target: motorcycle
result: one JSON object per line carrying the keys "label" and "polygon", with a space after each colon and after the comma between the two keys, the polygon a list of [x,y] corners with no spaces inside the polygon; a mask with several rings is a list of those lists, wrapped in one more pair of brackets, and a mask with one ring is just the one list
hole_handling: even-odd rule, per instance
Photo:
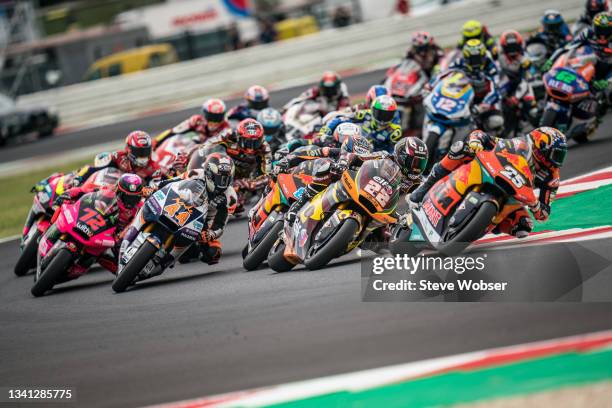
{"label": "motorcycle", "polygon": [[59,174],[51,176],[43,182],[44,188],[37,192],[34,197],[32,206],[28,215],[28,220],[34,220],[26,234],[22,236],[20,244],[20,254],[14,268],[15,275],[22,276],[36,267],[36,252],[40,238],[47,230],[51,224],[51,220],[55,212],[53,205],[55,199],[61,195],[65,190],[71,186],[75,176],[71,173],[67,174]]}
{"label": "motorcycle", "polygon": [[57,284],[81,277],[99,257],[108,249],[114,247],[115,243],[114,235],[117,204],[114,196],[102,191],[97,191],[83,195],[76,203],[64,203],[57,211],[54,222],[42,237],[38,246],[38,259],[35,282],[31,290],[33,296],[38,297],[43,295]]}
{"label": "motorcycle", "polygon": [[322,124],[322,108],[320,103],[315,101],[308,100],[289,105],[283,115],[283,121],[285,125],[285,137],[288,142],[297,139],[311,139]]}
{"label": "motorcycle", "polygon": [[555,62],[550,70],[544,74],[543,79],[547,95],[547,101],[540,125],[554,127],[565,133],[568,139],[573,139],[579,143],[586,143],[596,127],[596,111],[597,101],[592,95],[589,84],[595,73],[595,65],[597,60],[590,46],[583,46],[571,50],[561,55]]}
{"label": "motorcycle", "polygon": [[306,162],[300,165],[293,174],[279,174],[268,193],[262,196],[255,206],[249,211],[249,219],[248,223],[249,233],[249,238],[242,254],[244,268],[249,271],[257,269],[261,263],[265,261],[267,256],[283,227],[285,213],[289,208],[304,192],[305,185],[312,183],[312,177],[306,174],[301,173],[300,169]]}
{"label": "motorcycle", "polygon": [[406,59],[397,66],[393,67],[388,70],[384,83],[385,87],[390,90],[392,96],[401,108],[400,112],[401,124],[405,136],[411,130],[421,129],[423,121],[424,113],[422,103],[423,99],[421,93],[429,78],[417,62],[411,59]]}
{"label": "motorcycle", "polygon": [[268,266],[278,272],[290,271],[297,263],[304,263],[307,268],[311,270],[322,268],[332,260],[349,252],[365,241],[371,232],[388,224],[395,223],[394,212],[399,200],[399,192],[397,187],[400,171],[399,167],[389,160],[379,159],[366,161],[358,171],[346,170],[340,179],[318,194],[298,212],[294,222],[284,224],[284,232],[274,244],[268,255]]}
{"label": "motorcycle", "polygon": [[426,115],[423,127],[423,138],[428,148],[429,156],[428,165],[429,169],[440,158],[444,156],[451,144],[456,141],[465,139],[473,128],[472,105],[474,98],[474,91],[467,77],[462,72],[456,71],[436,83],[432,91],[424,100]]}
{"label": "motorcycle", "polygon": [[205,185],[200,180],[189,179],[183,181],[172,183],[159,190],[149,197],[135,218],[145,220],[137,236],[127,248],[122,248],[119,259],[119,271],[115,280],[112,285],[112,289],[117,293],[124,292],[128,287],[136,282],[161,274],[167,267],[171,267],[176,259],[193,244],[197,242],[205,226],[207,210],[206,196]]}
{"label": "motorcycle", "polygon": [[154,152],[153,159],[155,161],[163,168],[167,170],[172,166],[178,154],[185,152],[189,152],[198,145],[199,135],[195,132],[190,131],[186,132],[178,132],[174,130],[181,125],[179,125],[171,131],[177,134],[167,139],[157,147]]}
{"label": "motorcycle", "polygon": [[525,206],[534,205],[537,201],[533,188],[533,176],[527,158],[530,153],[530,148],[524,141],[517,139],[500,140],[491,151],[482,151],[477,154],[475,159],[463,165],[447,176],[437,182],[427,193],[420,206],[409,213],[406,227],[396,227],[391,237],[390,248],[392,253],[407,253],[413,257],[424,249],[435,249],[444,254],[451,256],[459,254],[472,243],[486,234],[513,212]]}

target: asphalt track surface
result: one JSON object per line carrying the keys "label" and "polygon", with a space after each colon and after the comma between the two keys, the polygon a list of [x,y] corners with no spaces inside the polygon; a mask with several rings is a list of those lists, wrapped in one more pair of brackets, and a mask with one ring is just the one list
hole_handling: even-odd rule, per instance
{"label": "asphalt track surface", "polygon": [[[451,354],[612,328],[612,303],[467,304],[441,303],[361,303],[359,262],[349,258],[338,259],[327,269],[311,272],[300,269],[279,275],[265,268],[249,273],[242,269],[240,251],[246,240],[246,221],[235,221],[230,224],[223,239],[225,253],[221,263],[212,267],[198,263],[179,266],[121,295],[113,295],[110,285],[113,276],[103,271],[95,271],[77,280],[60,286],[50,295],[37,299],[31,298],[32,275],[18,279],[12,272],[18,251],[16,242],[0,244],[0,386],[76,386],[78,406],[97,407],[126,407],[165,402],[412,361]],[[609,131],[587,145],[571,149],[562,176],[567,178],[609,165],[612,161],[612,136]],[[610,241],[589,241],[587,248],[610,248]],[[159,117],[141,122],[151,129],[162,126]],[[14,148],[43,150],[45,142]],[[511,252],[509,257],[520,267],[520,252]],[[95,143],[102,142],[107,135],[101,130]],[[60,144],[69,134],[48,141]],[[125,133],[120,126],[116,125],[115,133]],[[609,119],[601,128],[609,128]]]}

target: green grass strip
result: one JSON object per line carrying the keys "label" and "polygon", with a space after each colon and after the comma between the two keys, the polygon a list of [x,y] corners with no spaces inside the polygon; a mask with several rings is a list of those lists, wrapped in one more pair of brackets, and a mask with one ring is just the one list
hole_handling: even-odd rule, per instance
{"label": "green grass strip", "polygon": [[309,408],[320,407],[360,407],[408,408],[445,406],[537,392],[569,386],[583,385],[604,380],[612,379],[612,349],[589,353],[568,353],[484,369],[471,371],[453,372],[357,392],[340,392],[274,405],[273,407]]}
{"label": "green grass strip", "polygon": [[91,160],[84,160],[68,163],[59,167],[40,170],[25,174],[2,178],[0,178],[0,238],[9,236],[21,233],[22,227],[28,212],[32,205],[33,195],[30,191],[31,187],[39,181],[47,177],[54,172],[67,172],[75,169],[93,160],[93,156]]}
{"label": "green grass strip", "polygon": [[550,217],[548,221],[544,223],[540,223],[536,222],[534,231],[551,230],[563,230],[573,228],[588,228],[612,224],[612,185],[606,185],[593,190],[579,193],[558,200],[553,203]]}

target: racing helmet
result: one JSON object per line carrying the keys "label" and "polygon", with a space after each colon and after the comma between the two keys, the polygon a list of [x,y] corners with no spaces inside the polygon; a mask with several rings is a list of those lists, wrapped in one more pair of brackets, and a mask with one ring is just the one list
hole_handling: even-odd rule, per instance
{"label": "racing helmet", "polygon": [[551,9],[545,11],[541,21],[544,32],[552,34],[559,34],[561,33],[564,22],[563,18],[559,11]]}
{"label": "racing helmet", "polygon": [[270,143],[276,138],[283,124],[282,120],[282,116],[279,111],[273,108],[269,107],[259,112],[257,116],[257,120],[263,127],[265,140]]}
{"label": "racing helmet", "polygon": [[607,60],[612,57],[612,12],[606,11],[596,15],[593,21],[592,27],[595,39],[596,45],[594,48],[598,57],[608,62]]}
{"label": "racing helmet", "polygon": [[373,152],[373,148],[370,142],[364,137],[359,134],[353,134],[347,136],[341,146],[341,156],[351,153],[359,155],[366,155]]}
{"label": "racing helmet", "polygon": [[476,39],[471,39],[466,42],[462,49],[462,54],[465,66],[468,72],[472,74],[476,74],[481,72],[485,69],[486,63],[486,48],[480,40]]}
{"label": "racing helmet", "polygon": [[426,144],[421,139],[414,137],[407,137],[399,140],[394,147],[393,155],[395,162],[399,165],[404,176],[411,178],[421,175],[424,171],[427,165],[428,159],[428,150]]}
{"label": "racing helmet", "polygon": [[586,0],[586,4],[585,7],[587,16],[592,19],[598,14],[602,12],[609,11],[609,7],[608,0]]}
{"label": "racing helmet", "polygon": [[333,141],[335,146],[342,146],[344,142],[348,137],[355,136],[361,136],[361,129],[358,125],[349,122],[345,122],[338,125],[335,129],[333,133]]}
{"label": "racing helmet", "polygon": [[254,85],[249,87],[245,93],[245,99],[247,102],[248,108],[255,110],[261,110],[269,106],[269,94],[267,90],[263,87],[258,85]]}
{"label": "racing helmet", "polygon": [[214,153],[209,155],[202,167],[204,171],[207,190],[210,192],[224,192],[232,183],[235,170],[235,166],[233,160],[225,154],[219,153]]}
{"label": "racing helmet", "polygon": [[472,39],[476,39],[483,40],[484,33],[483,26],[481,22],[476,20],[469,20],[464,23],[462,30],[462,34],[464,42],[466,42]]}
{"label": "racing helmet", "polygon": [[365,105],[369,108],[372,104],[372,103],[378,96],[385,95],[391,96],[391,91],[390,93],[389,89],[382,85],[374,85],[369,88],[369,89],[366,95],[365,101]]}
{"label": "racing helmet", "polygon": [[562,167],[567,154],[567,141],[565,136],[562,132],[555,128],[549,127],[540,127],[531,131],[527,135],[531,141],[533,156],[537,162],[546,166],[553,166],[558,168]]}
{"label": "racing helmet", "polygon": [[391,123],[397,111],[397,104],[395,100],[390,96],[386,95],[382,95],[375,98],[376,99],[372,102],[371,109],[372,117],[377,124],[384,125]]}
{"label": "racing helmet", "polygon": [[502,53],[511,59],[515,59],[519,58],[523,55],[524,51],[524,41],[522,37],[518,31],[514,30],[505,30],[500,37],[500,48]]}
{"label": "racing helmet", "polygon": [[134,208],[140,201],[142,197],[142,193],[144,186],[144,182],[138,175],[130,173],[123,173],[117,183],[116,188],[117,200],[120,208]]}
{"label": "racing helmet", "polygon": [[429,32],[425,31],[416,31],[411,37],[411,49],[417,54],[421,55],[425,55],[431,48],[434,42],[433,38]]}
{"label": "racing helmet", "polygon": [[333,98],[339,96],[341,89],[341,84],[342,82],[340,76],[336,72],[332,71],[325,71],[323,75],[319,82],[319,91],[321,95],[327,98]]}
{"label": "racing helmet", "polygon": [[152,141],[150,135],[143,131],[138,130],[130,133],[126,139],[126,152],[129,160],[134,167],[144,167],[148,165],[152,151]]}
{"label": "racing helmet", "polygon": [[241,121],[238,125],[236,132],[239,146],[248,154],[254,154],[263,146],[264,136],[264,130],[262,125],[257,120],[250,118],[248,118]]}
{"label": "racing helmet", "polygon": [[226,109],[226,105],[221,99],[217,99],[213,98],[208,100],[203,104],[202,108],[202,112],[205,119],[207,123],[208,128],[215,130],[220,127],[223,123],[225,119]]}

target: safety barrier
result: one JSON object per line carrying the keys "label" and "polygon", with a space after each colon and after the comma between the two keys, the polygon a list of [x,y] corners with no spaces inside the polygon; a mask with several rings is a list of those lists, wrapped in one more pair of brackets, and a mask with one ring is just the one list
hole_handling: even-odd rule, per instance
{"label": "safety barrier", "polygon": [[209,96],[226,97],[241,91],[252,84],[271,85],[296,78],[311,79],[325,69],[344,70],[375,64],[401,57],[405,51],[411,31],[425,29],[431,32],[441,45],[452,45],[458,38],[463,22],[472,18],[480,19],[495,35],[507,29],[526,30],[537,26],[544,10],[554,8],[562,12],[566,18],[577,18],[584,4],[575,0],[470,0],[448,6],[432,14],[420,17],[393,17],[338,29],[329,30],[307,36],[157,68],[138,73],[80,84],[24,96],[19,100],[19,104],[26,106],[45,104],[55,106],[59,110],[63,125],[70,127],[90,126],[124,120],[150,112],[196,105]]}

